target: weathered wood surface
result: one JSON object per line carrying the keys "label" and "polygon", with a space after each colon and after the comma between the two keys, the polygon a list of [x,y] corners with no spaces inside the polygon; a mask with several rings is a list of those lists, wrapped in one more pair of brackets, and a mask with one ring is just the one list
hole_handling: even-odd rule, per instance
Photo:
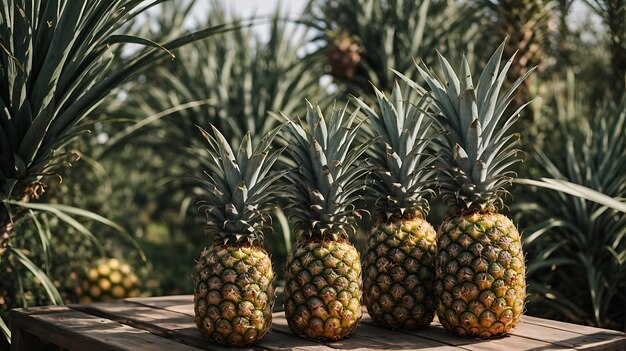
{"label": "weathered wood surface", "polygon": [[[210,343],[202,338],[193,321],[193,297],[189,295],[149,298],[137,298],[100,303],[73,305],[62,307],[43,307],[15,310],[11,313],[11,327],[14,336],[12,350],[38,350],[41,340],[58,345],[68,350],[162,350],[173,351],[212,350],[219,351],[232,349]],[[292,334],[281,311],[273,315],[273,330],[256,346],[237,350],[279,351],[283,350],[312,351],[347,350],[417,350],[424,349],[440,351],[465,350],[588,350],[626,350],[626,334],[615,331],[589,327],[525,316],[520,324],[510,336],[492,340],[463,339],[452,336],[435,320],[430,327],[417,331],[390,331],[381,327],[366,314],[356,332],[349,338],[330,343],[322,343],[301,339]]]}

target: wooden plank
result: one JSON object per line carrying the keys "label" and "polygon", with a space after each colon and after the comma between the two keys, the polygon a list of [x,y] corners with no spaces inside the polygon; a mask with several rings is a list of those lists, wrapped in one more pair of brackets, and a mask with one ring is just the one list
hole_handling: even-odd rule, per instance
{"label": "wooden plank", "polygon": [[39,351],[43,350],[41,340],[37,337],[29,333],[24,330],[20,326],[15,323],[12,323],[11,328],[11,351]]}
{"label": "wooden plank", "polygon": [[[623,349],[624,335],[620,332],[542,319],[528,316],[524,316],[522,321],[509,337],[487,340],[458,338],[444,330],[436,319],[430,328],[420,331],[403,333],[425,339],[468,350],[499,350],[503,348],[515,347],[520,350],[543,349],[570,350],[574,349],[587,350]],[[166,297],[129,299],[131,301],[154,307],[193,315],[193,296],[188,295]],[[365,345],[365,340],[374,330],[365,328],[361,334],[360,328],[355,332],[361,339],[355,341],[358,347]],[[292,333],[284,321],[283,325],[277,324],[275,330],[286,335]],[[378,328],[370,318],[365,314],[362,323]],[[280,317],[284,318],[284,314],[280,312],[276,314],[275,321]],[[337,348],[346,347],[341,344],[328,344]],[[391,332],[383,329],[386,334]],[[393,341],[398,342],[400,338]],[[388,346],[389,341],[384,344]]]}
{"label": "wooden plank", "polygon": [[[372,348],[377,345],[381,348],[388,349],[398,347],[398,343],[405,342],[397,338],[392,340],[388,337],[390,331],[385,330],[381,333],[377,333],[374,341],[370,335],[374,331],[366,327],[361,331],[361,325],[355,333],[347,339],[340,341],[326,344],[335,348],[342,348],[359,346]],[[189,295],[183,295],[179,296],[174,296],[158,298],[140,298],[128,299],[128,301],[139,303],[143,305],[181,312],[193,315],[193,297]],[[273,330],[281,333],[285,335],[293,335],[286,322],[283,312],[276,312],[273,318]],[[400,347],[405,349],[408,345],[413,346],[417,344],[422,344],[426,347],[438,348],[442,350],[453,350],[453,349],[441,343],[431,340],[418,337],[413,340],[407,340],[405,346]],[[259,344],[266,347],[266,344]],[[350,342],[350,346],[345,344]],[[356,339],[353,335],[357,335]],[[387,340],[384,342],[380,341]]]}
{"label": "wooden plank", "polygon": [[[412,331],[400,331],[403,333],[428,339],[433,340],[464,350],[486,351],[513,350],[573,350],[575,349],[549,343],[520,337],[512,335],[504,338],[484,340],[475,338],[461,338],[453,335],[447,331],[436,320],[428,327],[420,330]],[[368,316],[364,316],[362,323],[367,325],[376,326],[381,325],[374,321]]]}
{"label": "wooden plank", "polygon": [[10,317],[13,328],[29,333],[39,338],[71,351],[85,350],[87,344],[90,351],[132,351],[136,350],[155,351],[161,350],[176,351],[200,351],[200,349],[185,345],[151,334],[146,331],[137,329],[106,319],[97,317],[62,306],[54,306],[12,310]]}
{"label": "wooden plank", "polygon": [[[268,350],[302,350],[323,351],[334,350],[333,348],[294,336],[293,334],[289,335],[280,334],[271,330],[257,345]],[[151,298],[136,298],[126,299],[126,301],[143,306],[161,309],[171,312],[181,313],[190,316],[194,316],[193,305],[193,295],[179,295],[174,296]]]}
{"label": "wooden plank", "polygon": [[257,344],[268,350],[275,351],[291,350],[302,351],[334,351],[335,349],[330,346],[323,345],[312,341],[299,338],[293,335],[285,335],[274,330],[271,331]]}
{"label": "wooden plank", "polygon": [[559,321],[546,319],[525,315],[522,318],[523,322],[526,323],[562,330],[569,331],[581,334],[594,334],[601,333],[609,335],[622,336],[626,336],[626,333],[615,330],[598,328],[585,325],[581,325],[577,324]]}
{"label": "wooden plank", "polygon": [[[430,350],[445,351],[454,351],[454,348],[436,341],[411,336],[362,324],[347,338],[341,340],[330,342],[323,342],[323,344],[336,349],[345,350],[353,350],[357,349],[368,350],[378,349],[391,350],[401,350],[427,348]],[[286,335],[293,335],[288,325],[283,312],[278,312],[273,314],[273,330]]]}
{"label": "wooden plank", "polygon": [[[133,301],[113,301],[104,303],[97,303],[86,305],[76,305],[72,307],[90,314],[98,315],[107,318],[145,330],[157,335],[189,345],[210,350],[231,350],[231,348],[214,345],[203,339],[195,324],[193,317],[182,313],[142,305]],[[334,349],[298,338],[294,336],[276,335],[270,332],[253,348],[238,348],[238,350],[289,350],[296,349],[307,350],[328,351]],[[166,299],[159,299],[160,303]]]}
{"label": "wooden plank", "polygon": [[[231,350],[231,348],[218,345],[207,340],[202,337],[194,321],[192,316],[168,310],[154,308],[123,300],[117,300],[115,301],[89,304],[75,305],[70,305],[71,308],[76,309],[89,314],[98,316],[112,320],[122,324],[128,325],[183,344],[192,346],[199,349],[221,351]],[[260,347],[240,348],[241,351],[265,350]]]}
{"label": "wooden plank", "polygon": [[579,350],[626,350],[626,333],[614,330],[597,328],[594,327],[544,319],[525,315],[522,320],[526,324],[530,324],[549,329],[555,329],[561,331],[567,331],[581,335],[567,341],[577,345],[576,348]]}
{"label": "wooden plank", "polygon": [[144,305],[168,310],[189,315],[194,317],[193,295],[175,295],[171,296],[156,297],[144,298],[131,298],[125,300],[131,302],[132,302]]}
{"label": "wooden plank", "polygon": [[514,330],[512,334],[530,339],[547,341],[556,345],[570,347],[579,350],[602,350],[606,349],[613,350],[624,344],[624,340],[613,335],[599,334],[582,335],[574,332],[551,328],[547,328],[543,326],[523,322]]}
{"label": "wooden plank", "polygon": [[401,331],[393,331],[379,326],[375,326],[365,323],[360,323],[358,328],[356,334],[366,339],[381,340],[389,345],[399,349],[424,348],[430,350],[449,351],[458,350],[458,348],[448,345],[439,341],[421,337],[422,336],[408,334]]}

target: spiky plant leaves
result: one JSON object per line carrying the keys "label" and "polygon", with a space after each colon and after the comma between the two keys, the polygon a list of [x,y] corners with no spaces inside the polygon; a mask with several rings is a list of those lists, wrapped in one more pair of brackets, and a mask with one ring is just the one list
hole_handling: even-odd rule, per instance
{"label": "spiky plant leaves", "polygon": [[370,231],[365,254],[364,294],[366,306],[371,317],[392,329],[418,329],[426,326],[433,320],[435,309],[434,278],[434,262],[436,250],[436,234],[434,228],[425,220],[430,207],[427,197],[435,193],[430,187],[434,185],[435,170],[434,166],[435,158],[431,149],[433,142],[432,121],[427,115],[428,95],[417,96],[416,101],[410,101],[411,90],[407,89],[403,91],[397,83],[389,98],[374,86],[378,104],[373,109],[360,100],[355,100],[366,114],[366,138],[377,139],[369,151],[367,168],[375,179],[368,184],[366,194],[374,202],[375,224]]}
{"label": "spiky plant leaves", "polygon": [[[176,205],[196,203],[198,189],[197,184],[187,176],[191,170],[208,168],[206,151],[200,140],[197,126],[215,125],[236,149],[247,130],[251,131],[252,141],[258,142],[260,137],[277,126],[279,121],[269,113],[283,111],[290,114],[303,112],[305,107],[298,103],[308,96],[318,101],[324,101],[326,94],[319,85],[319,78],[323,70],[317,62],[300,57],[310,32],[285,20],[284,14],[275,11],[269,19],[258,19],[269,23],[267,36],[261,35],[255,28],[242,28],[177,50],[178,60],[165,60],[149,74],[151,85],[140,84],[139,80],[128,85],[127,100],[112,102],[110,113],[135,119],[136,123],[121,130],[114,125],[105,126],[112,136],[102,156],[110,156],[120,151],[130,141],[135,148],[157,154],[153,157],[172,166],[164,171],[156,166],[153,175],[166,186],[154,189],[150,194],[158,199],[161,211],[171,211]],[[245,20],[229,15],[217,0],[211,3],[211,12],[201,25],[209,26],[224,22],[245,23],[256,23],[255,19]],[[274,254],[287,255],[288,240],[268,242],[268,250]],[[189,216],[191,207],[187,205],[178,212],[187,217],[180,220],[190,227],[198,227],[204,224],[194,216]],[[167,13],[163,13],[155,20],[168,23]],[[191,229],[185,232],[192,236],[198,231]],[[285,238],[290,237],[287,230]]]}
{"label": "spiky plant leaves", "polygon": [[599,15],[608,29],[609,49],[611,57],[611,69],[613,85],[608,91],[612,94],[616,102],[620,100],[625,92],[626,82],[626,0],[585,0],[585,2],[595,13]]}
{"label": "spiky plant leaves", "polygon": [[[230,141],[239,142],[247,131],[251,131],[253,139],[263,135],[278,125],[278,121],[267,113],[283,111],[294,113],[301,108],[297,102],[308,96],[321,99],[324,95],[318,83],[321,70],[315,62],[301,58],[299,54],[306,42],[307,31],[292,30],[280,12],[274,12],[270,21],[268,38],[264,39],[252,29],[244,28],[202,41],[180,49],[178,61],[164,61],[149,78],[160,83],[149,87],[135,83],[129,89],[132,97],[112,109],[118,113],[131,116],[156,116],[149,120],[143,119],[138,122],[137,128],[127,130],[112,138],[117,142],[108,146],[115,151],[122,141],[132,136],[135,142],[157,147],[175,139],[178,145],[196,148],[197,125],[214,124]],[[229,16],[218,2],[214,0],[211,13],[204,24],[209,26],[225,22],[244,23],[240,18]],[[161,127],[162,117],[168,117],[162,122],[168,125],[165,141],[145,137]],[[189,106],[189,110],[175,111],[157,117],[158,113],[178,104],[198,102],[198,106]]]}
{"label": "spiky plant leaves", "polygon": [[594,189],[561,179],[547,178],[541,178],[540,180],[526,179],[518,179],[514,180],[514,183],[545,188],[563,193],[594,202],[620,212],[626,213],[626,204],[622,201],[616,199]]}
{"label": "spiky plant leaves", "polygon": [[459,80],[447,60],[439,55],[440,64],[444,79],[437,78],[430,69],[417,67],[430,87],[440,113],[435,120],[439,127],[447,132],[441,140],[442,166],[454,164],[455,167],[444,168],[438,177],[441,184],[441,194],[445,200],[453,204],[455,209],[467,211],[482,210],[502,204],[501,197],[507,193],[502,187],[509,183],[511,172],[508,166],[520,161],[517,150],[513,148],[518,134],[505,135],[518,118],[519,113],[528,103],[524,104],[512,113],[507,112],[515,91],[532,70],[519,77],[504,94],[500,94],[507,72],[513,61],[513,56],[500,70],[500,62],[505,46],[502,42],[485,67],[475,87],[472,82],[467,60],[463,58],[461,69],[463,80]]}
{"label": "spiky plant leaves", "polygon": [[556,318],[561,315],[574,322],[586,323],[601,327],[623,330],[625,317],[621,305],[624,301],[626,244],[623,237],[626,233],[626,220],[624,216],[626,192],[626,167],[623,161],[626,157],[626,97],[619,107],[610,107],[610,103],[600,108],[591,122],[591,127],[577,132],[578,124],[572,123],[565,128],[572,131],[566,134],[565,147],[560,161],[556,155],[548,156],[540,150],[535,150],[535,158],[543,171],[541,182],[522,178],[519,183],[551,189],[539,189],[534,192],[531,202],[521,207],[526,209],[521,216],[522,220],[532,224],[527,227],[526,245],[530,258],[528,267],[529,278],[533,283],[529,285],[534,298],[530,300],[529,308],[543,311],[546,317]]}
{"label": "spiky plant leaves", "polygon": [[198,179],[204,190],[199,203],[200,207],[207,215],[207,232],[216,236],[215,240],[239,242],[248,242],[249,244],[262,245],[264,233],[272,222],[267,212],[273,205],[273,201],[276,195],[276,187],[272,185],[285,173],[279,172],[269,173],[273,166],[281,154],[282,150],[270,152],[272,142],[283,126],[277,127],[261,139],[253,148],[250,133],[245,135],[236,154],[231,148],[230,144],[216,127],[211,126],[211,133],[199,128],[204,138],[209,145],[208,152],[211,166],[202,178]]}
{"label": "spiky plant leaves", "polygon": [[[3,40],[0,61],[2,84],[0,88],[0,106],[3,112],[0,116],[0,133],[3,137],[0,149],[0,193],[4,207],[0,214],[2,233],[12,224],[6,199],[15,199],[27,202],[40,196],[44,188],[42,177],[50,174],[62,163],[60,158],[67,156],[57,151],[75,137],[79,130],[77,126],[84,117],[99,104],[108,93],[157,60],[171,54],[171,50],[198,39],[226,30],[226,26],[215,26],[181,37],[160,45],[148,39],[114,33],[136,16],[159,2],[145,4],[128,0],[90,2],[76,6],[66,1],[43,3],[20,0],[12,0],[2,7],[2,20],[0,28]],[[128,57],[123,64],[115,70],[110,69],[113,58],[111,47],[128,42],[150,45]]]}
{"label": "spiky plant leaves", "polygon": [[395,78],[390,67],[416,80],[416,72],[413,62],[414,58],[430,59],[436,48],[458,42],[468,42],[476,31],[468,29],[473,22],[465,4],[448,1],[416,1],[343,0],[339,1],[311,1],[304,21],[322,33],[317,39],[321,42],[321,49],[313,54],[318,60],[326,63],[329,73],[339,82],[346,84],[348,93],[375,97],[371,84],[386,92],[390,92],[393,88]]}
{"label": "spiky plant leaves", "polygon": [[[284,113],[283,116],[287,122],[287,127],[295,144],[290,150],[291,159],[297,170],[288,174],[289,183],[296,189],[288,194],[290,205],[287,210],[292,216],[296,230],[301,231],[304,235],[322,238],[328,235],[337,238],[344,238],[355,231],[354,213],[355,211],[353,203],[360,198],[358,191],[366,184],[358,181],[367,171],[363,168],[355,167],[360,156],[366,151],[368,142],[351,149],[352,142],[356,139],[359,130],[356,113],[349,114],[345,109],[336,109],[327,120],[323,117],[320,107],[307,102],[307,112],[304,120],[296,120]],[[307,201],[301,200],[305,193]]]}
{"label": "spiky plant leaves", "polygon": [[[8,262],[25,265],[37,277],[39,268],[23,259],[21,250],[10,245],[18,240],[14,230],[17,225],[26,224],[30,201],[38,199],[45,190],[46,176],[55,175],[57,170],[68,163],[75,154],[63,152],[63,148],[85,130],[80,124],[101,101],[113,90],[156,61],[173,55],[170,51],[190,42],[231,29],[223,25],[203,29],[160,44],[148,38],[126,35],[123,31],[128,23],[140,14],[164,1],[145,2],[132,0],[94,1],[89,2],[8,0],[0,8],[0,117],[0,201],[0,253],[3,265]],[[58,219],[65,222],[86,236],[89,232],[66,211],[83,216],[70,208],[61,209],[56,208]],[[114,65],[116,49],[126,43],[140,44],[142,48],[122,59],[122,63]],[[54,208],[52,204],[39,204],[49,209]]]}
{"label": "spiky plant leaves", "polygon": [[463,55],[458,75],[442,55],[438,54],[441,77],[425,67],[417,67],[430,89],[435,108],[433,117],[436,124],[445,131],[439,139],[439,192],[450,207],[449,217],[441,224],[437,237],[437,258],[435,262],[437,305],[437,314],[444,328],[459,336],[488,338],[506,335],[516,324],[523,312],[526,293],[524,257],[519,231],[510,219],[497,211],[504,205],[502,197],[509,193],[504,187],[511,182],[514,173],[509,167],[522,160],[514,146],[517,133],[508,134],[524,104],[511,114],[508,109],[516,90],[532,70],[521,76],[506,91],[500,92],[513,59],[511,58],[500,71],[500,61],[506,44],[502,43],[489,60],[475,85],[467,59]]}

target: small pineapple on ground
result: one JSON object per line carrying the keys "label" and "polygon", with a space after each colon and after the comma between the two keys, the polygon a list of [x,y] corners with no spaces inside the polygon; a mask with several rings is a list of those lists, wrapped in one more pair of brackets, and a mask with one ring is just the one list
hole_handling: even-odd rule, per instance
{"label": "small pineapple on ground", "polygon": [[401,88],[396,84],[391,96],[391,102],[382,92],[375,88],[379,113],[360,101],[356,100],[366,114],[371,138],[378,138],[368,159],[372,164],[368,168],[377,178],[368,188],[369,195],[375,202],[375,224],[370,233],[365,253],[364,274],[364,294],[366,306],[371,317],[392,329],[417,329],[429,325],[435,314],[434,265],[436,250],[436,234],[432,225],[425,220],[429,205],[425,197],[434,191],[428,188],[434,179],[433,157],[425,153],[430,141],[429,132],[432,123],[423,111],[426,107],[425,96],[415,106],[403,96]]}
{"label": "small pineapple on ground", "polygon": [[523,313],[526,290],[524,257],[519,233],[512,221],[496,209],[504,205],[502,197],[508,193],[504,188],[514,174],[510,169],[511,165],[519,161],[518,151],[514,147],[518,134],[506,134],[527,102],[512,113],[507,112],[515,91],[531,71],[517,79],[502,96],[500,92],[513,58],[499,71],[504,46],[504,42],[496,51],[487,64],[479,79],[478,84],[474,86],[467,61],[464,56],[458,77],[444,56],[439,55],[440,65],[445,79],[439,79],[432,71],[418,67],[421,74],[431,89],[434,102],[439,111],[436,120],[446,132],[442,138],[440,152],[441,170],[438,180],[442,197],[450,206],[451,214],[439,228],[437,244],[436,274],[437,316],[445,328],[460,336],[488,338],[507,334],[517,323]]}
{"label": "small pineapple on ground", "polygon": [[286,210],[300,235],[287,261],[285,296],[285,315],[291,330],[300,337],[319,340],[337,340],[352,334],[361,318],[361,300],[362,294],[361,263],[358,251],[349,241],[348,236],[356,231],[354,215],[358,213],[353,203],[359,197],[354,193],[365,185],[359,181],[365,170],[356,167],[355,163],[366,148],[366,143],[353,149],[352,144],[359,130],[356,120],[356,113],[347,114],[345,109],[334,110],[330,118],[325,120],[319,108],[308,103],[306,121],[296,121],[283,113],[292,137],[291,161],[297,166],[288,175],[290,186],[287,196],[288,205]]}
{"label": "small pineapple on ground", "polygon": [[[138,297],[140,294],[138,277],[133,271],[130,265],[114,258],[99,259],[95,266],[89,269],[77,288],[76,292],[81,303],[85,303],[99,301],[103,301],[133,297]],[[74,276],[73,274],[70,279]]]}
{"label": "small pineapple on ground", "polygon": [[201,180],[204,189],[202,205],[207,217],[207,233],[213,236],[214,244],[202,252],[196,266],[197,274],[194,287],[195,321],[203,336],[212,341],[231,346],[243,346],[252,344],[262,338],[270,329],[274,297],[273,280],[274,276],[269,255],[263,247],[264,234],[271,226],[270,212],[276,189],[276,181],[283,173],[269,171],[281,152],[270,148],[279,127],[268,133],[253,150],[250,132],[245,135],[236,154],[232,150],[225,138],[216,128],[212,126],[212,135],[200,128],[202,134],[209,144],[208,153],[213,166]]}

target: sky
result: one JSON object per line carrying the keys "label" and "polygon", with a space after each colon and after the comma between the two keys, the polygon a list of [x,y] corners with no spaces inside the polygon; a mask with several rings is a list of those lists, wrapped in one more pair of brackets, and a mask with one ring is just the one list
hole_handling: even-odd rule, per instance
{"label": "sky", "polygon": [[[269,16],[273,14],[279,5],[281,12],[289,18],[297,18],[302,12],[309,0],[218,0],[229,14],[233,14],[240,18],[246,18],[255,17],[259,18]],[[202,15],[210,12],[212,0],[196,0],[192,15],[187,24],[193,28],[193,21],[203,23]],[[265,40],[269,35],[269,24],[267,25],[258,25],[254,27],[258,33],[261,40]]]}
{"label": "sky", "polygon": [[[261,17],[271,15],[279,5],[283,13],[287,14],[291,18],[295,18],[300,14],[306,5],[307,1],[305,0],[285,0],[281,1],[277,0],[220,0],[219,2],[229,11],[241,17],[246,18],[254,16]],[[194,9],[194,13],[196,17],[203,13],[207,13],[210,9],[211,0],[196,0],[196,4]]]}

